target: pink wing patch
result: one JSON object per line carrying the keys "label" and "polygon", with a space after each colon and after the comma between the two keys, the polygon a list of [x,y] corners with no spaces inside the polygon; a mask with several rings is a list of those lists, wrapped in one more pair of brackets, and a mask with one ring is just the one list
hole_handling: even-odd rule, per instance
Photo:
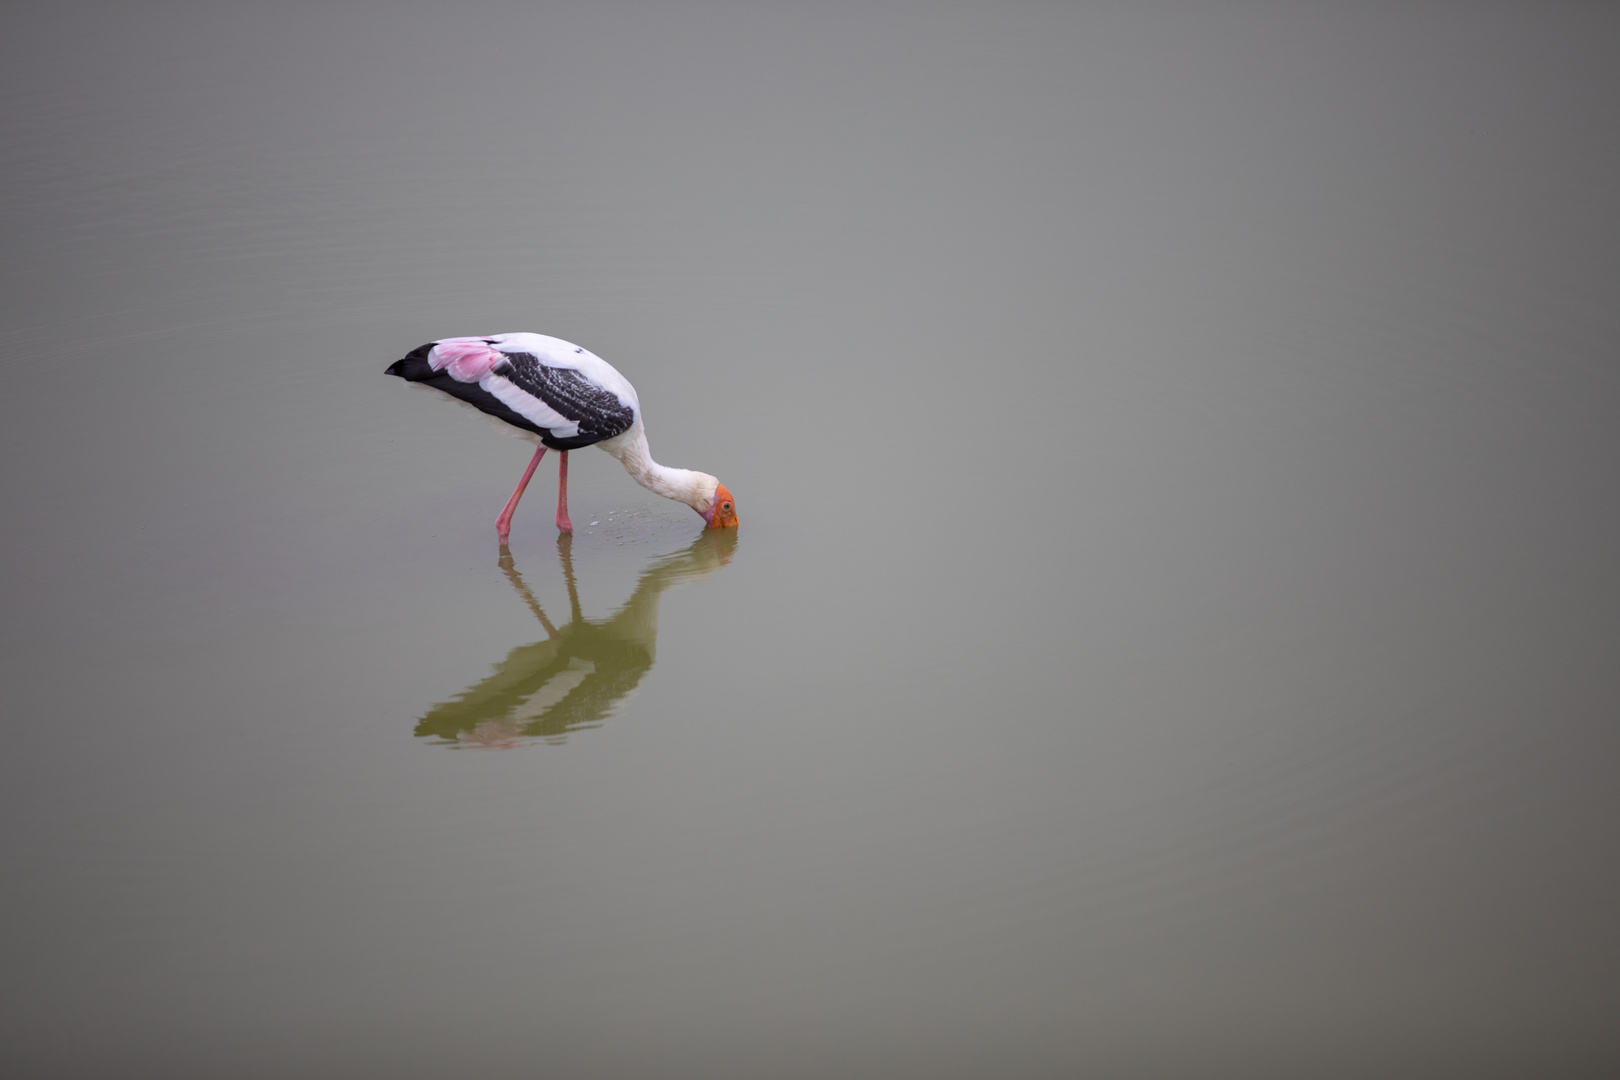
{"label": "pink wing patch", "polygon": [[477,383],[504,359],[504,355],[481,338],[446,338],[436,343],[428,358],[430,366],[435,370],[447,370],[457,381],[465,383]]}

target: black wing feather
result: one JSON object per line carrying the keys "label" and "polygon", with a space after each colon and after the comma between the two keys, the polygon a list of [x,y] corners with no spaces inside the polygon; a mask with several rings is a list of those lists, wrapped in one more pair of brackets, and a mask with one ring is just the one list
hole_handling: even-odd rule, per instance
{"label": "black wing feather", "polygon": [[545,443],[549,434],[474,383],[462,383],[443,371],[433,371],[426,356],[434,345],[430,343],[416,349],[389,367],[386,373],[400,377],[410,382],[422,383],[472,405],[484,412],[522,430],[537,434]]}
{"label": "black wing feather", "polygon": [[578,422],[578,435],[568,438],[554,437],[543,442],[558,449],[575,449],[615,436],[630,428],[634,418],[633,410],[621,402],[617,396],[593,383],[574,369],[546,366],[530,353],[506,353],[506,362],[497,366],[494,370],[525,392],[538,399],[563,416]]}
{"label": "black wing feather", "polygon": [[460,382],[444,371],[434,371],[427,358],[433,342],[417,348],[388,368],[386,373],[433,387],[513,426],[539,436],[544,446],[558,450],[578,449],[622,433],[633,424],[634,412],[616,397],[571,369],[547,367],[529,353],[509,353],[495,371],[564,416],[579,422],[579,434],[569,437],[554,436],[550,430],[541,428],[474,383]]}

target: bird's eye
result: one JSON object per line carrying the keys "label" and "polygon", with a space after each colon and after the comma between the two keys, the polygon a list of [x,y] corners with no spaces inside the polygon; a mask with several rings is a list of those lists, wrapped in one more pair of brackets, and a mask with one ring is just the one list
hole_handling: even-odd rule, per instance
{"label": "bird's eye", "polygon": [[732,505],[729,501],[722,504],[722,509],[725,511],[729,511],[732,509]]}

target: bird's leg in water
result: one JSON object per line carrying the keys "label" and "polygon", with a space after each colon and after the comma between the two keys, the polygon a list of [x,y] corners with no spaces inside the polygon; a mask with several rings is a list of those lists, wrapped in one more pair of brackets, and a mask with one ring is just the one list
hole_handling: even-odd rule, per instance
{"label": "bird's leg in water", "polygon": [[556,520],[556,526],[561,532],[568,533],[573,532],[567,509],[567,489],[568,451],[562,450],[560,454],[558,501]]}
{"label": "bird's leg in water", "polygon": [[540,446],[497,520],[497,529],[500,542],[503,547],[507,545],[512,517],[518,503],[546,450],[545,446]]}

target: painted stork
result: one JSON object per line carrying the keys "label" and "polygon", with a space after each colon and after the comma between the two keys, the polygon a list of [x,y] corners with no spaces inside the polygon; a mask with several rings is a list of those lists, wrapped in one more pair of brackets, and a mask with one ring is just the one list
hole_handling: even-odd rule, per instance
{"label": "painted stork", "polygon": [[738,525],[734,498],[713,475],[659,465],[650,455],[636,390],[615,368],[586,349],[560,339],[532,333],[509,333],[482,337],[452,337],[424,344],[387,368],[387,373],[441,392],[484,413],[539,447],[496,522],[501,546],[506,546],[514,511],[547,448],[560,451],[557,528],[565,533],[573,531],[567,510],[567,451],[596,444],[619,460],[631,477],[648,490],[692,507],[712,529]]}

